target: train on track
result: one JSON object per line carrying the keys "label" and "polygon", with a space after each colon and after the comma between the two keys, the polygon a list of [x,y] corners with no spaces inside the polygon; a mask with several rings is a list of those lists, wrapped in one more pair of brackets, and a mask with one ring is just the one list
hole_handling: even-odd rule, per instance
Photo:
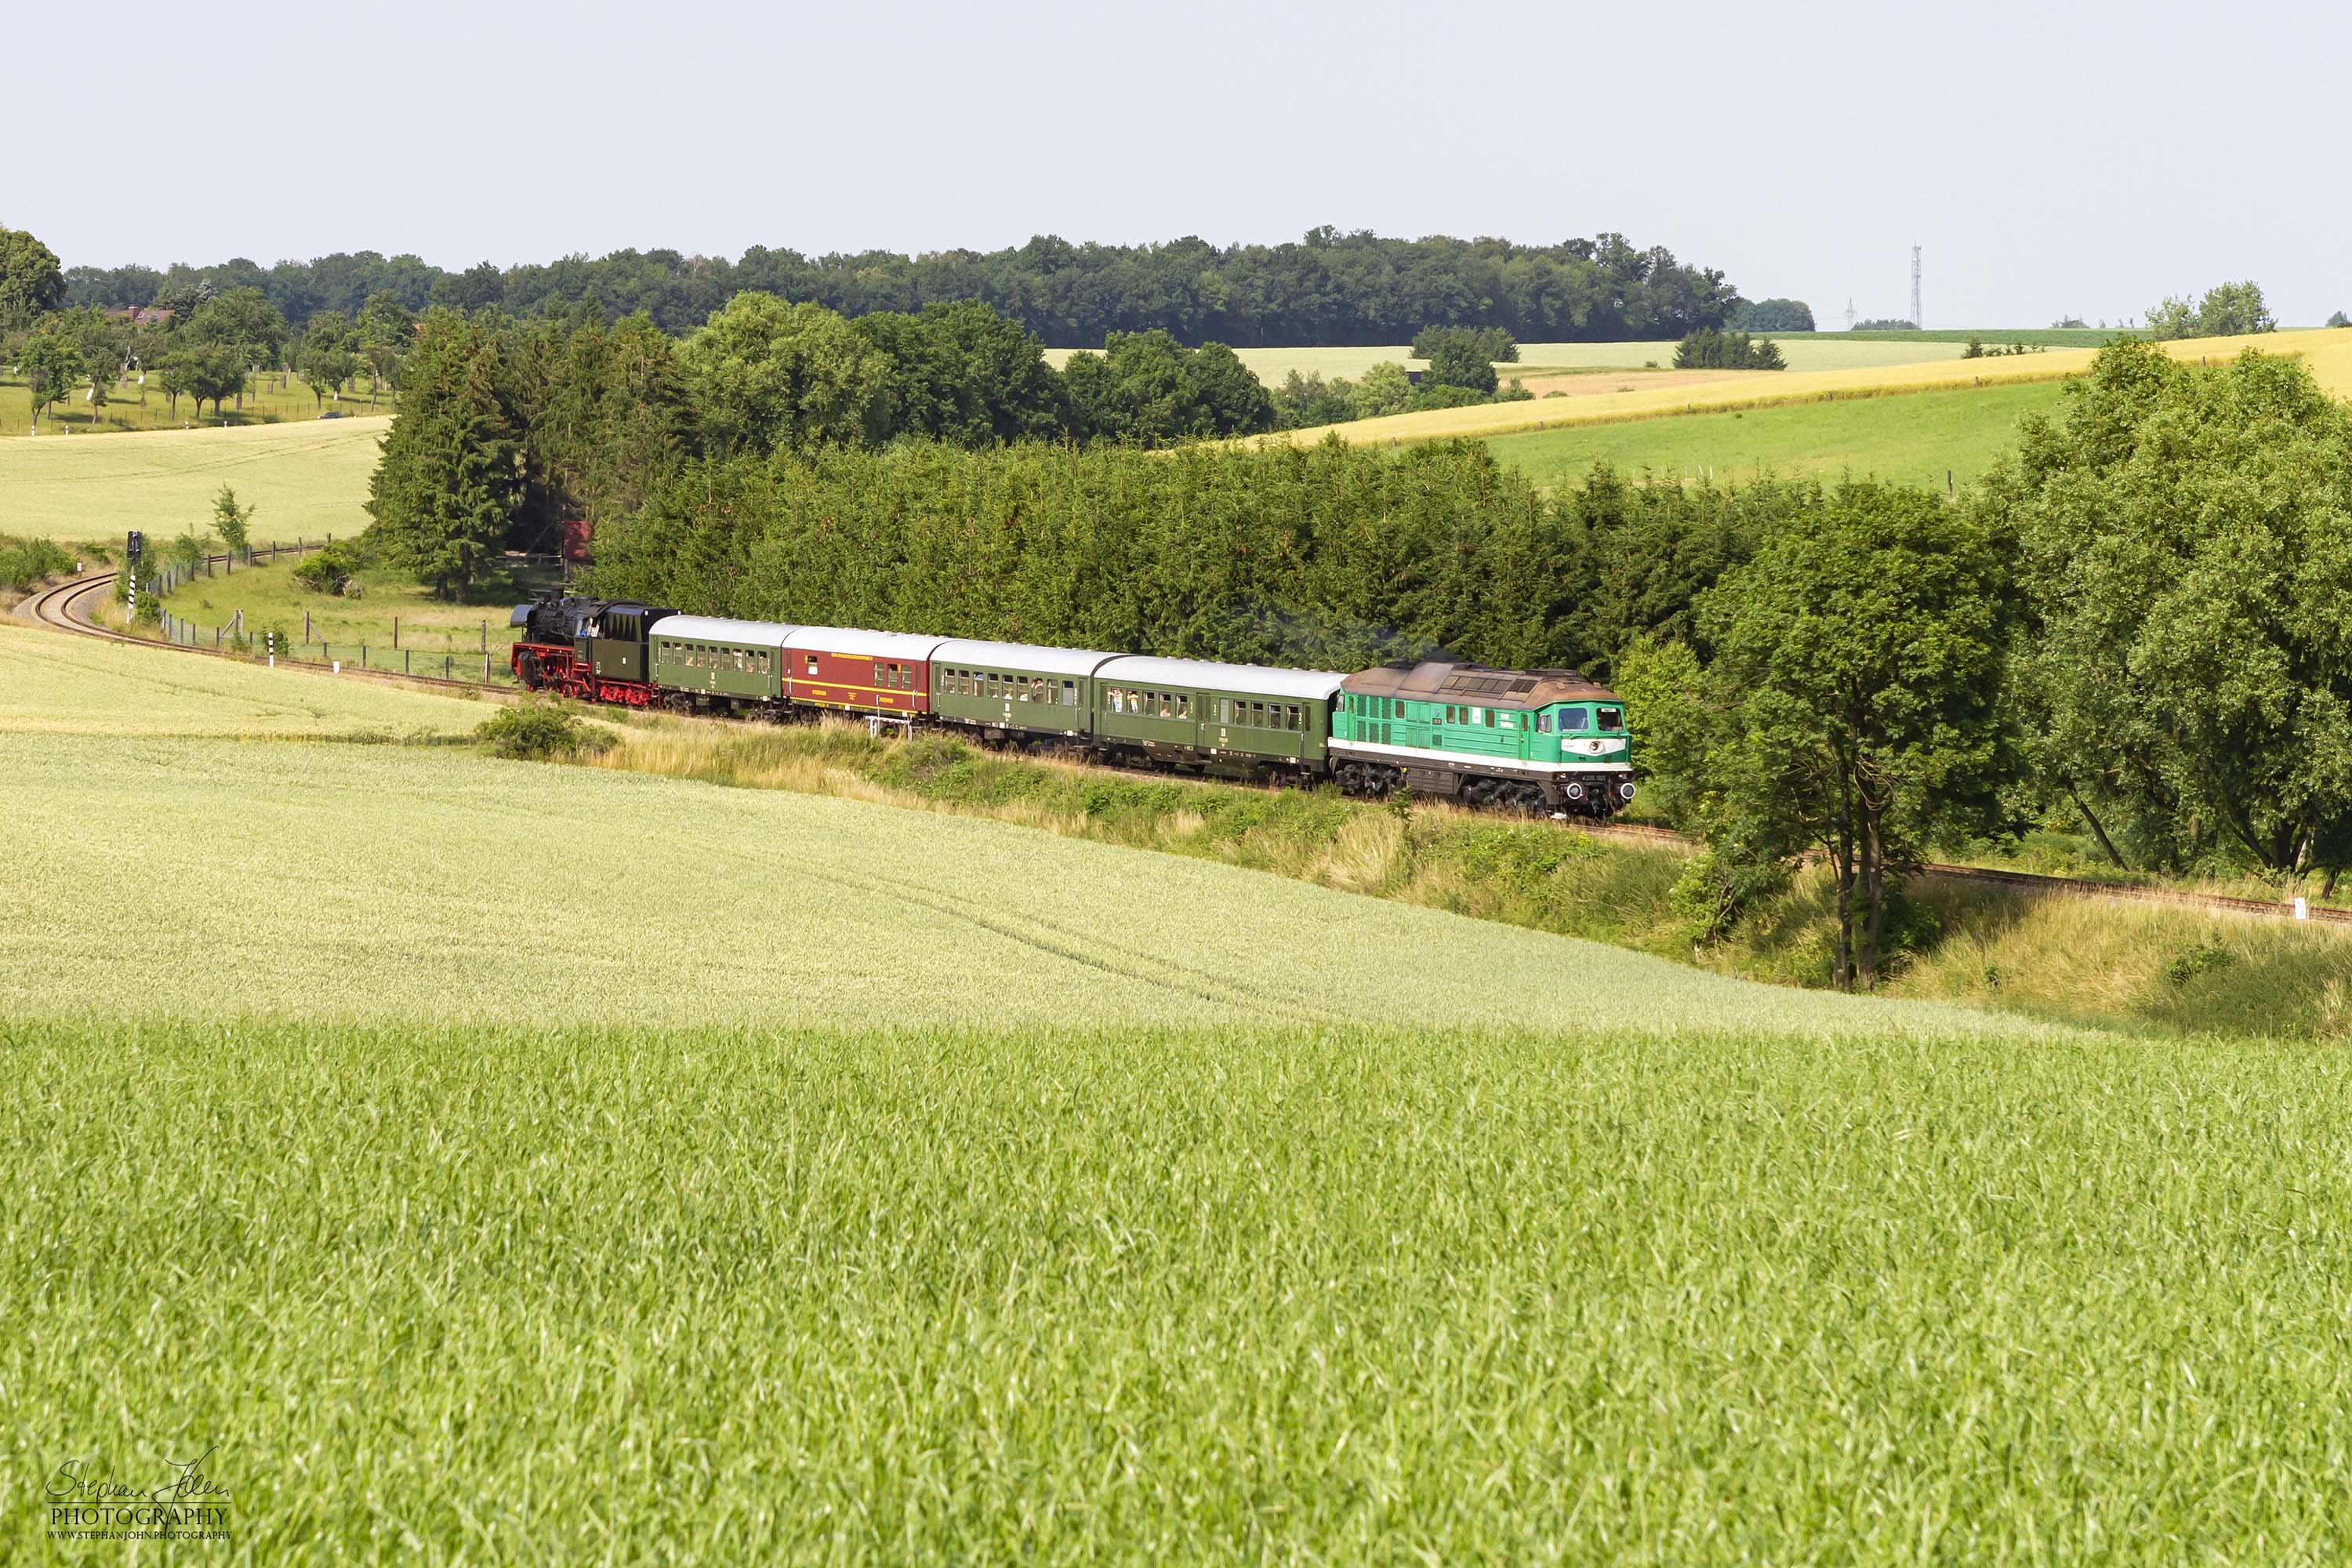
{"label": "train on track", "polygon": [[963,732],[988,743],[1070,751],[1097,761],[1218,777],[1334,784],[1351,795],[1377,799],[1402,788],[1473,805],[1607,817],[1629,804],[1636,792],[1622,700],[1572,669],[1507,670],[1440,660],[1398,662],[1351,674],[1229,664],[893,632],[722,619],[630,602],[572,596],[515,606],[512,671],[526,688],[591,701],[785,721],[829,711]]}

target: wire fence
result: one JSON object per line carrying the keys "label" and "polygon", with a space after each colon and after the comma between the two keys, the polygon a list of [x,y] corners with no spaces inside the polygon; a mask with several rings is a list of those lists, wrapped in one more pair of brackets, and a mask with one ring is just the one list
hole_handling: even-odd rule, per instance
{"label": "wire fence", "polygon": [[[232,576],[238,570],[276,564],[283,558],[299,559],[333,542],[331,537],[206,554],[189,561],[166,563],[138,580],[138,593],[150,598],[163,639],[176,645],[340,671],[347,668],[517,687],[510,666],[513,639],[507,627],[493,629],[487,618],[478,626],[474,647],[401,646],[397,617],[394,622],[394,643],[358,641],[334,642],[313,636],[307,612],[301,637],[293,636],[290,628],[250,625],[240,609],[223,625],[203,625],[163,608],[163,596],[200,577]],[[509,552],[506,559],[515,566],[562,565],[560,556]]]}

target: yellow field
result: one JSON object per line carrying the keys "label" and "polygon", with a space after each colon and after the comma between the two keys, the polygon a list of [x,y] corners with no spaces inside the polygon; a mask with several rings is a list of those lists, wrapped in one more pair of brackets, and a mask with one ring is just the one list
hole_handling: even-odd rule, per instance
{"label": "yellow field", "polygon": [[[1375,363],[1394,362],[1412,369],[1424,369],[1427,362],[1412,357],[1408,344],[1360,347],[1243,348],[1234,353],[1269,387],[1279,386],[1293,369],[1305,375],[1358,379]],[[1519,362],[1496,366],[1501,375],[1534,377],[1549,371],[1638,370],[1652,364],[1660,369],[1671,368],[1676,344],[1672,341],[1521,344]],[[1784,355],[1794,371],[1839,370],[1958,359],[1963,344],[1937,342],[1847,342],[1813,338],[1779,341]],[[1047,349],[1045,356],[1058,369],[1081,350]]]}
{"label": "yellow field", "polygon": [[[1832,399],[2059,378],[2086,370],[2095,351],[2079,348],[1978,361],[1948,360],[1841,369],[1769,373],[1696,385],[1658,386],[1571,398],[1552,398],[1405,414],[1330,426],[1283,432],[1255,439],[1308,445],[1334,435],[1351,444],[1492,436],[1575,425]],[[2251,345],[2266,353],[2298,354],[2311,365],[2323,386],[2339,395],[2352,394],[2352,331],[2315,329],[2234,338],[2181,340],[2163,346],[2178,358],[2220,361]]]}
{"label": "yellow field", "polygon": [[258,510],[252,526],[256,542],[359,533],[368,520],[362,506],[390,416],[182,431],[158,431],[0,441],[0,531],[60,541],[119,540],[126,529],[143,529],[153,541],[210,524],[214,497],[224,481]]}

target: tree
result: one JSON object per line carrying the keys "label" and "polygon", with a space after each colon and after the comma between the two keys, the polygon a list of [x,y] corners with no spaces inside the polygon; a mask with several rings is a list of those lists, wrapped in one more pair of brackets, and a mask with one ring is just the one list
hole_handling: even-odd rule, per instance
{"label": "tree", "polygon": [[437,598],[456,599],[479,576],[506,539],[524,494],[520,445],[502,384],[508,373],[499,340],[480,322],[441,311],[426,320],[410,381],[371,484],[369,544],[384,563],[431,584]]}
{"label": "tree", "polygon": [[1444,332],[1435,335],[1423,384],[1426,387],[1436,386],[1460,388],[1491,396],[1498,384],[1497,374],[1485,345],[1467,333]]}
{"label": "tree", "polygon": [[1674,361],[1675,368],[1719,368],[1765,370],[1784,370],[1786,362],[1777,345],[1769,339],[1751,339],[1745,331],[1722,332],[1707,328],[1689,334],[1679,342]]}
{"label": "tree", "polygon": [[1411,405],[1413,388],[1404,366],[1394,362],[1382,362],[1372,366],[1357,383],[1350,398],[1354,417],[1360,419],[1402,412]]}
{"label": "tree", "polygon": [[67,301],[67,287],[57,256],[32,234],[0,226],[0,331],[26,326],[42,315],[57,310]]}
{"label": "tree", "polygon": [[247,346],[224,342],[194,342],[169,350],[163,368],[164,390],[175,407],[177,395],[188,395],[196,402],[199,417],[205,401],[213,403],[215,416],[222,415],[224,401],[244,390],[248,365]]}
{"label": "tree", "polygon": [[877,444],[908,434],[972,447],[1059,434],[1067,427],[1066,392],[1036,338],[982,301],[969,300],[932,303],[919,314],[878,312],[857,318],[852,330],[887,356],[887,365],[870,414],[870,437]]}
{"label": "tree", "polygon": [[1509,331],[1497,327],[1426,326],[1415,333],[1410,348],[1413,357],[1433,361],[1444,342],[1455,338],[1466,344],[1470,351],[1489,363],[1517,363],[1519,357],[1518,342]]}
{"label": "tree", "polygon": [[1356,416],[1353,405],[1354,387],[1343,378],[1326,379],[1318,374],[1308,377],[1295,368],[1289,372],[1283,385],[1272,392],[1279,424],[1286,428],[1317,427],[1352,420]]}
{"label": "tree", "polygon": [[1838,921],[1831,977],[1839,987],[1872,987],[1880,976],[1889,894],[1939,837],[1985,829],[1999,820],[1995,793],[2004,775],[2001,677],[2005,577],[2000,555],[1984,527],[1927,491],[1851,483],[1798,512],[1701,598],[1697,616],[1715,653],[1693,698],[1666,725],[1704,759],[1681,770],[1713,854],[1733,863],[1787,862],[1812,848],[1825,851],[1835,879]]}
{"label": "tree", "polygon": [[396,294],[385,289],[369,295],[357,319],[353,349],[370,372],[369,407],[373,412],[380,389],[397,384],[399,364],[415,339],[416,318]]}
{"label": "tree", "polygon": [[2257,334],[2274,331],[2277,323],[2268,310],[2260,287],[2251,279],[2217,285],[2205,294],[2198,311],[2198,335],[2212,337]]}
{"label": "tree", "polygon": [[1102,355],[1075,354],[1063,372],[1069,392],[1074,432],[1094,437],[1160,447],[1197,438],[1248,433],[1272,428],[1275,417],[1274,399],[1229,347],[1213,342],[1191,351],[1164,331],[1109,334]]}
{"label": "tree", "polygon": [[26,380],[30,399],[32,422],[37,428],[42,414],[65,397],[89,373],[78,342],[69,334],[55,327],[31,335],[17,354],[17,368]]}
{"label": "tree", "polygon": [[1853,330],[1858,331],[1919,331],[1917,324],[1906,319],[1867,319],[1855,322]]}
{"label": "tree", "polygon": [[1735,312],[1731,324],[1738,331],[1753,333],[1769,332],[1811,332],[1816,330],[1815,320],[1808,304],[1782,297],[1758,301],[1742,303]]}
{"label": "tree", "polygon": [[2289,875],[2352,864],[2352,413],[2330,398],[2302,363],[2250,351],[2212,367],[2175,360],[2152,344],[2126,340],[2102,348],[2087,375],[2071,384],[2064,420],[2028,419],[2019,454],[1987,478],[1979,503],[1989,528],[2012,544],[2026,607],[2019,679],[2040,774],[2052,797],[2074,807],[2116,860],[2165,868],[2238,862]]}
{"label": "tree", "polygon": [[1180,384],[1191,407],[1194,432],[1219,437],[1263,432],[1275,425],[1274,403],[1264,384],[1228,345],[1210,342],[1184,355],[1180,367]]}
{"label": "tree", "polygon": [[2347,316],[2343,310],[2339,310],[2331,314],[2324,324],[2329,328],[2352,327],[2352,316]]}
{"label": "tree", "polygon": [[469,314],[501,304],[506,288],[503,273],[492,263],[485,259],[461,274],[445,274],[433,285],[432,299],[438,305]]}
{"label": "tree", "polygon": [[315,403],[320,409],[330,394],[337,394],[358,372],[362,362],[354,351],[360,338],[356,328],[338,312],[325,311],[313,317],[298,347],[298,366],[313,393]]}
{"label": "tree", "polygon": [[174,327],[172,335],[176,344],[226,345],[234,349],[245,364],[276,367],[283,362],[289,334],[285,319],[257,287],[240,287],[208,296]]}
{"label": "tree", "polygon": [[2269,312],[2260,287],[2251,280],[2216,285],[2193,307],[2186,297],[2168,297],[2147,312],[2147,337],[2159,341],[2200,337],[2248,335],[2275,331],[2275,321]]}
{"label": "tree", "polygon": [[225,482],[215,498],[213,510],[214,523],[227,550],[240,556],[247,555],[249,548],[249,529],[256,509],[249,503],[240,503],[232,487]]}
{"label": "tree", "polygon": [[740,293],[684,342],[678,358],[702,415],[704,428],[718,449],[759,452],[856,444],[866,434],[871,405],[883,387],[889,365],[886,356],[834,311],[814,304],[793,305],[763,293]]}

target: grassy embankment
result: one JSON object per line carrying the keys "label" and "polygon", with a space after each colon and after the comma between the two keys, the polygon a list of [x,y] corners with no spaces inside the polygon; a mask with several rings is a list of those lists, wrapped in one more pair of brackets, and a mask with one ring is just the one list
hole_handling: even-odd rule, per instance
{"label": "grassy embankment", "polygon": [[[0,1279],[27,1326],[0,1342],[6,1464],[30,1475],[82,1454],[125,1479],[201,1450],[234,1498],[233,1546],[261,1560],[1374,1559],[1707,1562],[2090,1556],[2137,1542],[2216,1560],[2336,1561],[2352,1543],[2339,1436],[2352,1401],[2336,1281],[2352,1269],[2352,1083],[2310,1047],[2069,1033],[1967,1009],[1759,988],[1633,954],[1177,858],[873,804],[320,738],[379,726],[343,705],[394,699],[425,734],[456,731],[478,705],[0,630],[0,692],[22,692],[28,651],[91,662],[38,683],[85,732],[38,734],[0,711],[0,762],[26,843],[74,844],[99,822],[125,876],[0,879],[0,1168],[25,1216],[0,1231]],[[1055,773],[933,752],[932,777],[975,799]],[[1247,803],[1328,838],[1314,799],[1195,789],[1203,825]],[[306,741],[154,740],[222,700],[277,702],[217,730]],[[37,1507],[0,1517],[0,1557],[58,1555]],[[856,743],[821,732],[741,739],[850,756]]]}
{"label": "grassy embankment", "polygon": [[[0,1164],[24,1217],[0,1231],[0,1281],[26,1326],[0,1341],[6,1465],[39,1476],[77,1454],[126,1480],[200,1451],[233,1497],[232,1546],[257,1558],[1263,1560],[1856,1561],[2100,1555],[2134,1542],[2213,1559],[2332,1562],[2352,1546],[2340,1436],[2352,1399],[2336,1281],[2352,1270],[2352,1080],[2309,1046],[2072,1033],[1969,1009],[1761,988],[1631,953],[1183,858],[875,804],[335,739],[462,734],[479,705],[0,628],[0,758],[21,843],[79,846],[100,823],[118,875],[0,879]],[[739,768],[845,763],[843,790],[940,789],[969,808],[1043,810],[1024,791],[1073,789],[1095,822],[1173,834],[1188,809],[1249,855],[1396,824],[1309,797],[1123,781],[810,732],[758,736],[675,724],[629,732]],[[0,1516],[0,1557],[61,1556],[37,1507]],[[897,784],[866,778],[861,752],[907,771]]]}
{"label": "grassy embankment", "polygon": [[[1634,949],[1735,975],[1800,986],[1825,984],[1833,905],[1826,872],[1801,874],[1787,894],[1759,908],[1724,944],[1696,949],[1673,889],[1686,862],[1683,850],[1594,837],[1545,823],[1517,823],[1424,803],[1405,813],[1336,796],[1179,781],[982,752],[951,741],[877,742],[849,724],[770,731],[659,721],[632,727],[594,765],[752,787],[851,796],[900,806],[984,816],[1069,837],[1229,862],[1329,887]],[[2093,1025],[2336,1037],[2352,1032],[2352,938],[2332,928],[2151,905],[2022,895],[1922,879],[1911,890],[1923,913],[1915,949],[1898,960],[1888,994],[1958,1000],[2034,1017]]]}
{"label": "grassy embankment", "polygon": [[[45,410],[38,422],[40,437],[142,431],[173,431],[318,421],[323,412],[346,416],[387,416],[397,404],[393,392],[384,388],[371,404],[364,375],[354,384],[360,389],[321,401],[299,375],[275,374],[251,378],[242,408],[233,397],[217,415],[207,403],[200,416],[192,399],[183,395],[173,409],[152,376],[143,388],[134,383],[110,388],[104,406],[84,402],[86,386],[77,388],[69,399]],[[0,365],[0,437],[25,437],[33,434],[32,412],[26,383]]]}

